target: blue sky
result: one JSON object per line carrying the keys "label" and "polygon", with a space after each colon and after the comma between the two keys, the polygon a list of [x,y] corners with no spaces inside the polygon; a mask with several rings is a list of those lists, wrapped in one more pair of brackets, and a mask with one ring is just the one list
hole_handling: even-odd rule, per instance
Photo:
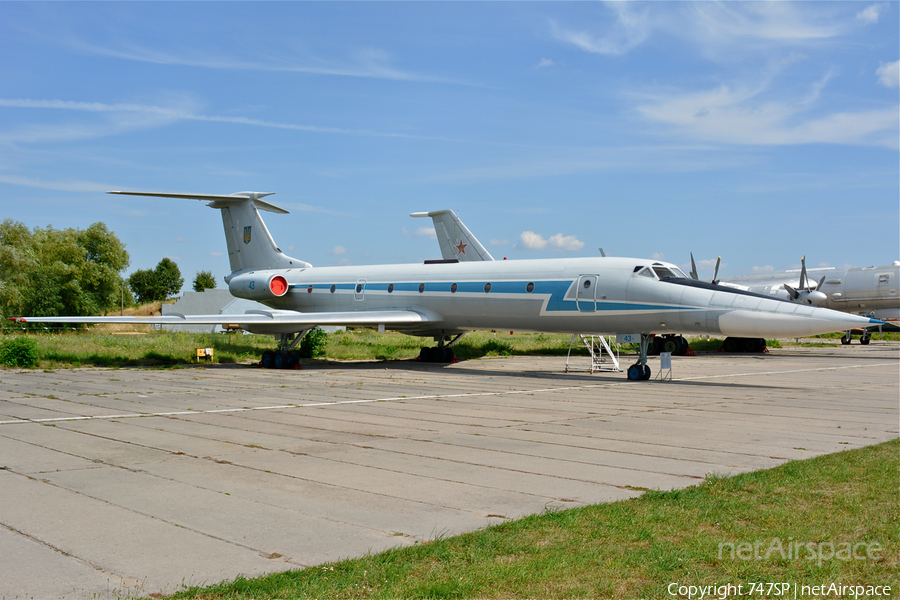
{"label": "blue sky", "polygon": [[83,227],[102,220],[127,244],[133,269],[153,267],[165,255],[179,262],[188,289],[197,270],[211,270],[219,280],[229,271],[220,217],[200,202],[108,196],[107,189],[224,194],[247,190],[278,192],[270,200],[292,211],[290,215],[263,213],[273,237],[287,253],[318,265],[414,262],[439,256],[438,244],[409,212],[453,208],[496,258],[517,259],[598,255],[654,257],[687,266],[692,251],[707,278],[718,254],[724,258],[720,276],[793,268],[805,254],[810,266],[866,266],[900,260],[900,4],[883,2],[417,3],[215,3],[26,3],[0,2],[0,215],[32,226]]}

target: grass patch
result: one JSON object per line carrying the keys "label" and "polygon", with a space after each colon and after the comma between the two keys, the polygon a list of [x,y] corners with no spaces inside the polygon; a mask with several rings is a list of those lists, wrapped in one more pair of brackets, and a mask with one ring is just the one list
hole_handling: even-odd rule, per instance
{"label": "grass patch", "polygon": [[[900,537],[897,482],[900,442],[896,440],[879,445],[786,464],[773,469],[729,477],[709,476],[701,485],[676,491],[650,491],[635,499],[563,511],[550,511],[467,534],[311,568],[183,590],[172,597],[180,599],[423,598],[672,598],[666,587],[673,582],[695,585],[744,584],[745,596],[750,582],[788,582],[799,586],[831,583],[892,586],[891,598],[900,587],[898,544]],[[759,543],[759,556],[764,556],[776,539],[786,548],[790,543],[814,544],[820,556],[827,556],[826,545],[870,544],[857,550],[861,556],[873,547],[879,559],[807,559],[806,546],[799,557],[784,558],[776,551],[763,558],[735,559],[727,548]]]}
{"label": "grass patch", "polygon": [[[65,368],[87,366],[118,367],[151,366],[170,366],[194,362],[194,350],[200,347],[214,348],[214,363],[257,363],[264,350],[278,348],[274,335],[202,334],[153,330],[146,326],[136,326],[140,331],[125,331],[122,326],[103,325],[74,331],[32,332],[20,337],[35,341],[38,368]],[[319,332],[314,355],[333,360],[410,360],[417,357],[422,347],[436,345],[432,339],[410,336],[395,332],[378,333],[367,328],[329,334]],[[546,356],[567,356],[571,335],[559,334],[478,331],[468,333],[453,347],[456,357],[461,360],[514,355]],[[716,352],[722,344],[722,339],[689,338],[690,346],[695,352]],[[792,340],[766,340],[770,349],[796,345]],[[586,356],[588,351],[579,343],[572,348],[572,356]],[[636,346],[623,344],[620,348],[622,355],[636,354]],[[885,340],[900,340],[900,334],[885,334]],[[799,345],[817,344],[815,342],[804,342]],[[834,345],[826,340],[823,345]]]}
{"label": "grass patch", "polygon": [[225,363],[257,361],[264,350],[273,346],[273,338],[268,336],[251,336],[153,331],[139,335],[122,335],[111,333],[70,331],[54,333],[28,334],[28,338],[35,341],[38,355],[37,368],[66,368],[88,366],[116,367],[153,366],[169,366],[192,363],[195,349],[199,347],[213,347],[216,362]]}

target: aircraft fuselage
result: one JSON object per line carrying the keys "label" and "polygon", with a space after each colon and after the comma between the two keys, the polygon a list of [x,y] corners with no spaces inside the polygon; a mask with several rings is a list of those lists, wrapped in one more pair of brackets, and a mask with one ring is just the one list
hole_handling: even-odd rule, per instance
{"label": "aircraft fuselage", "polygon": [[[674,265],[646,260],[612,257],[425,264],[412,264],[247,271],[230,275],[230,291],[235,296],[260,301],[273,308],[307,313],[344,311],[411,310],[428,315],[428,324],[394,325],[386,328],[424,335],[447,335],[480,329],[599,334],[632,333],[688,333],[752,337],[807,335],[822,328],[811,307],[717,286],[701,285],[686,278]],[[267,282],[274,276],[285,277],[288,290],[280,297],[266,296]]]}

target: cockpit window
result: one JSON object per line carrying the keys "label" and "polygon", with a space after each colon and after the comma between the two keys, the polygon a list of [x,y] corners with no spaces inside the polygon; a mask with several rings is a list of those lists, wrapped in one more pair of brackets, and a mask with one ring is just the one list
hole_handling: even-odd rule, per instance
{"label": "cockpit window", "polygon": [[641,269],[635,273],[639,276],[647,277],[651,278],[655,278],[654,272],[649,267],[645,267]]}
{"label": "cockpit window", "polygon": [[660,279],[677,278],[685,278],[687,277],[681,270],[676,267],[653,266],[652,269]]}

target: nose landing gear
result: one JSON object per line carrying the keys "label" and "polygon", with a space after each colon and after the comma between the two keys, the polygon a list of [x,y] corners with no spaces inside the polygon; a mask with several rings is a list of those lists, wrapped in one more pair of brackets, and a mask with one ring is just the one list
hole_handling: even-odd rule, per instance
{"label": "nose landing gear", "polygon": [[637,381],[638,380],[649,380],[651,376],[651,371],[647,363],[648,348],[651,340],[650,335],[646,334],[641,334],[639,358],[637,362],[629,367],[627,371],[627,376],[629,380]]}

